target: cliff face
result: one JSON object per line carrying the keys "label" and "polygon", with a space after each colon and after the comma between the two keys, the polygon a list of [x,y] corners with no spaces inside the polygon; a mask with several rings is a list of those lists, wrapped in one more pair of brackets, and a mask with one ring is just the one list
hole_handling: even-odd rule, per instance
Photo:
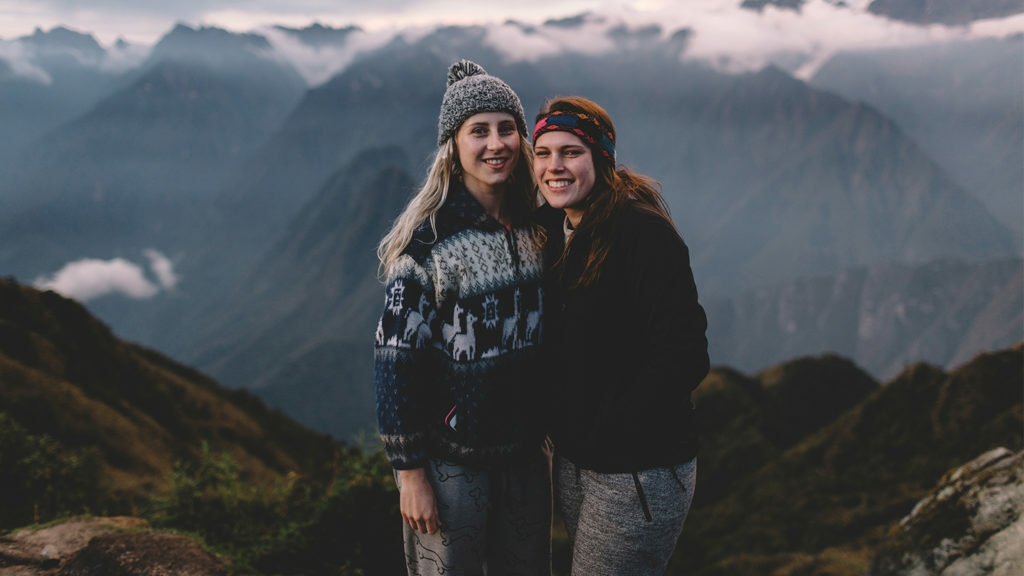
{"label": "cliff face", "polygon": [[889,379],[916,362],[925,362],[949,368],[969,361],[980,350],[996,350],[1012,347],[1024,337],[1024,261],[1014,258],[978,263],[939,261],[921,265],[889,264],[848,270],[836,275],[801,279],[771,287],[751,290],[732,299],[708,299],[705,306],[709,320],[708,338],[714,363],[752,372],[797,356],[821,354],[830,351],[849,358],[879,379]]}
{"label": "cliff face", "polygon": [[1003,447],[988,452],[945,475],[933,493],[921,500],[889,535],[887,546],[876,559],[868,576],[913,576],[927,574],[942,576],[981,574],[1004,576],[1024,573],[1024,451],[1014,454]]}

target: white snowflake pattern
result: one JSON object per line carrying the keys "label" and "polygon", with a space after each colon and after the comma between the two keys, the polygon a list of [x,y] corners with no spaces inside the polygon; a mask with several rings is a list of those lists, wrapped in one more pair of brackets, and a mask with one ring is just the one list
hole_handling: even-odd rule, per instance
{"label": "white snowflake pattern", "polygon": [[497,326],[499,321],[498,306],[498,299],[495,295],[490,294],[485,297],[483,304],[483,316],[482,321],[485,326],[492,329]]}
{"label": "white snowflake pattern", "polygon": [[389,297],[390,303],[388,307],[393,314],[398,314],[404,306],[404,292],[405,288],[403,280],[397,280],[391,288],[389,292]]}

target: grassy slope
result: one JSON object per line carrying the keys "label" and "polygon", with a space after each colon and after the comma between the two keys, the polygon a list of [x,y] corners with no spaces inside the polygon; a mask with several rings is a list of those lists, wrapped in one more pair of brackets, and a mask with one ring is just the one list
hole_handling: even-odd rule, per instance
{"label": "grassy slope", "polygon": [[244,391],[228,391],[211,380],[152,351],[118,340],[80,305],[50,292],[43,293],[0,279],[0,409],[34,434],[47,434],[69,448],[96,447],[101,452],[104,471],[112,492],[126,498],[165,488],[176,461],[194,456],[205,440],[214,450],[230,452],[244,478],[265,482],[292,471],[311,475],[332,464],[337,444],[327,436],[308,431]]}

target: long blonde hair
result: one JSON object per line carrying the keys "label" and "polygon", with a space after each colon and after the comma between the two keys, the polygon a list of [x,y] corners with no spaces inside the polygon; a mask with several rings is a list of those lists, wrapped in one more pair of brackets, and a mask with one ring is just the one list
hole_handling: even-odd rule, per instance
{"label": "long blonde hair", "polygon": [[[447,199],[448,193],[454,180],[461,178],[462,169],[460,165],[454,135],[439,146],[424,183],[380,242],[377,249],[377,255],[379,259],[378,277],[383,279],[413,238],[414,232],[427,220],[437,240],[436,215]],[[532,147],[525,134],[520,134],[520,154],[503,199],[503,210],[514,224],[529,223],[535,242],[542,242],[538,229],[532,222],[531,213],[537,206],[537,196],[532,167],[533,161]]]}

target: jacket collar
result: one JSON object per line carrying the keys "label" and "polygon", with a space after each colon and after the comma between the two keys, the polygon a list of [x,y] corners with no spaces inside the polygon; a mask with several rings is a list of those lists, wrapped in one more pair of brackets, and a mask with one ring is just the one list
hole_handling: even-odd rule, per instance
{"label": "jacket collar", "polygon": [[441,209],[441,213],[448,219],[462,222],[466,225],[487,231],[499,230],[503,228],[502,224],[486,212],[483,207],[472,195],[462,182],[455,182],[451,187],[445,203]]}

